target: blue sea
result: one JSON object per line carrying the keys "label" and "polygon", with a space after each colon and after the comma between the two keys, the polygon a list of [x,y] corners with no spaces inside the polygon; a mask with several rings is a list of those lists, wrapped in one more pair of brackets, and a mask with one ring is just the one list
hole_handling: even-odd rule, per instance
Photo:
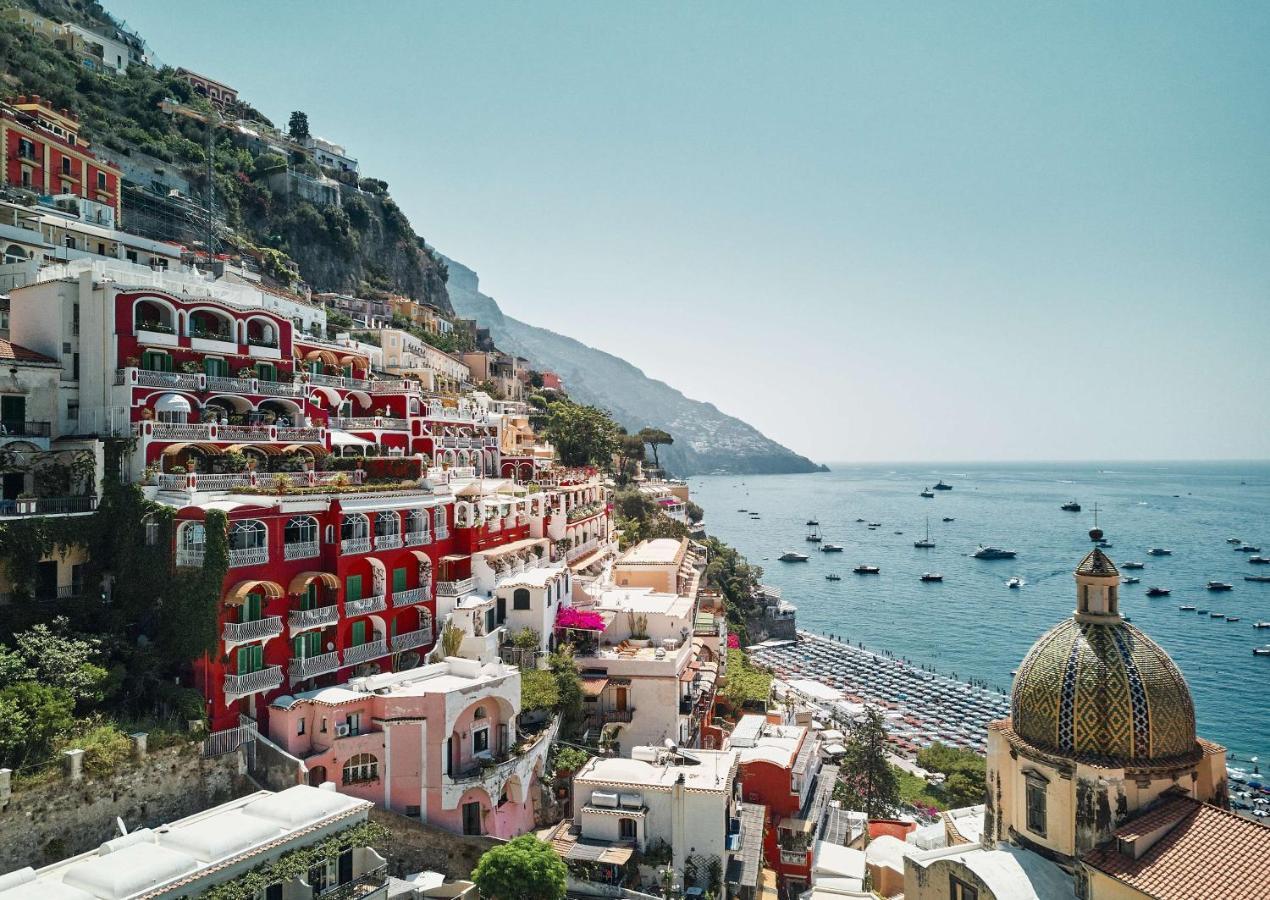
{"label": "blue sea", "polygon": [[[964,679],[978,679],[1008,691],[1012,673],[1034,640],[1075,608],[1074,568],[1090,548],[1095,506],[1113,561],[1143,561],[1140,584],[1121,587],[1121,611],[1170,654],[1188,679],[1194,698],[1200,734],[1227,746],[1240,759],[1270,759],[1270,657],[1252,656],[1252,648],[1270,643],[1270,630],[1253,629],[1253,622],[1270,620],[1270,583],[1244,582],[1245,574],[1270,574],[1270,566],[1254,566],[1226,540],[1235,536],[1270,553],[1270,462],[1197,463],[836,465],[830,473],[776,476],[709,476],[690,479],[693,498],[705,508],[707,531],[740,549],[797,608],[799,628],[843,637]],[[819,520],[825,541],[845,546],[844,553],[823,554],[805,540],[807,519]],[[1018,551],[1014,560],[982,561],[971,557],[979,543]],[[1183,604],[1240,617],[1236,623],[1178,610]],[[811,555],[808,563],[781,563],[776,558],[788,548]],[[941,479],[954,487],[925,500],[918,493]],[[850,570],[860,563],[880,566],[880,576],[856,576]],[[1210,579],[1232,583],[1232,592],[1210,593],[1204,587]],[[1144,594],[1152,584],[1171,589],[1171,596],[1152,600]],[[934,549],[915,549],[912,543],[925,535],[927,517]],[[923,572],[943,573],[943,584],[920,583]],[[1172,548],[1172,556],[1147,556],[1149,547]],[[1071,498],[1083,505],[1080,513],[1059,510]],[[1013,575],[1026,581],[1019,591],[1005,586]],[[831,571],[842,575],[839,583],[824,580]],[[754,521],[741,508],[761,514]]]}

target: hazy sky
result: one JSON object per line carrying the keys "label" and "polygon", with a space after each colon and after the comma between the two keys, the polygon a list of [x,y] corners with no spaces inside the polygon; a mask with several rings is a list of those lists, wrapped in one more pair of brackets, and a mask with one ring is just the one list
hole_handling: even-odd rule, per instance
{"label": "hazy sky", "polygon": [[507,313],[606,349],[819,460],[1270,457],[1270,4],[768,3],[364,3],[105,0],[106,6],[140,29],[163,60],[221,78],[282,126],[293,108],[307,110],[314,133],[345,143],[367,174],[384,178],[421,235],[473,269]]}

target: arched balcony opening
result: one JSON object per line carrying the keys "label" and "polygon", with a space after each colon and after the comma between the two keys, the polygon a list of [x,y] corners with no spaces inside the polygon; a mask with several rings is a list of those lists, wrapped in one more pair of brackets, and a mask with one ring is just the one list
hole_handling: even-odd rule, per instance
{"label": "arched balcony opening", "polygon": [[176,334],[174,309],[167,304],[148,299],[144,299],[136,302],[133,313],[134,323],[134,332],[143,331],[166,334]]}
{"label": "arched balcony opening", "polygon": [[261,520],[237,520],[231,524],[229,531],[229,567],[264,564],[268,562],[268,535],[266,526]]}
{"label": "arched balcony opening", "polygon": [[400,548],[403,543],[401,529],[401,521],[399,515],[393,511],[384,511],[376,514],[374,526],[375,534],[375,550]]}
{"label": "arched balcony opening", "polygon": [[234,328],[234,321],[227,315],[208,309],[197,309],[189,312],[188,323],[189,337],[195,338],[220,341],[230,343],[237,343]]}
{"label": "arched balcony opening", "polygon": [[278,328],[272,321],[253,316],[246,324],[246,343],[251,346],[274,348],[279,346]]}

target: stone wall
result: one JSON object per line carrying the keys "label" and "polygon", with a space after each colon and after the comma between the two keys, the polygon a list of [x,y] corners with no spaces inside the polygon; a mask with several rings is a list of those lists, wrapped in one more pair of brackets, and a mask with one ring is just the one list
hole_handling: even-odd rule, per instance
{"label": "stone wall", "polygon": [[468,879],[482,854],[503,842],[493,837],[459,835],[399,814],[377,808],[371,811],[371,819],[387,828],[391,835],[385,847],[376,848],[388,859],[389,873],[400,877],[426,870],[442,872],[450,879]]}
{"label": "stone wall", "polygon": [[0,873],[27,866],[37,867],[96,848],[103,842],[119,835],[116,818],[121,818],[129,831],[166,823],[259,789],[245,774],[239,751],[213,759],[202,759],[200,744],[194,743],[155,751],[117,770],[111,777],[84,777],[78,781],[63,780],[26,788],[17,785],[7,798],[0,796]]}

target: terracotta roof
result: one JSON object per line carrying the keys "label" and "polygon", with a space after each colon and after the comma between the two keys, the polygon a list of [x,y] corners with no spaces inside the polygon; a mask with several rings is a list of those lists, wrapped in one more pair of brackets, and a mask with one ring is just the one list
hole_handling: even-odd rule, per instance
{"label": "terracotta roof", "polygon": [[1086,556],[1078,566],[1075,574],[1098,577],[1110,577],[1119,575],[1116,565],[1096,546]]}
{"label": "terracotta roof", "polygon": [[[1116,832],[1116,843],[1091,851],[1084,856],[1085,864],[1157,900],[1192,900],[1199,897],[1220,897],[1224,900],[1268,900],[1270,893],[1270,828],[1220,808],[1188,798],[1176,798],[1131,821]],[[1169,829],[1158,841],[1137,858],[1118,849],[1120,845],[1162,828]]]}
{"label": "terracotta roof", "polygon": [[14,344],[8,340],[0,339],[0,360],[11,360],[16,361],[58,365],[57,361],[20,345]]}

